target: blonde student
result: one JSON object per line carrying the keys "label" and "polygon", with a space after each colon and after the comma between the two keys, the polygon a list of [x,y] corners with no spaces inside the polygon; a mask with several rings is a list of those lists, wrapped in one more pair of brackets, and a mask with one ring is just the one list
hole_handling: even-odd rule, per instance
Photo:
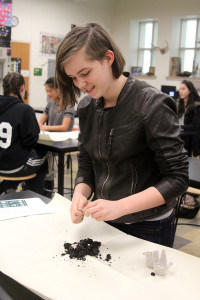
{"label": "blonde student", "polygon": [[[66,106],[65,108],[61,110],[59,109],[60,101],[60,95],[57,82],[55,78],[56,77],[51,77],[46,80],[45,85],[45,89],[46,93],[50,100],[45,108],[45,109],[39,121],[39,125],[41,130],[52,131],[60,132],[71,131],[73,130],[74,120],[74,107],[70,105]],[[48,124],[46,124],[47,122],[48,120]]]}
{"label": "blonde student", "polygon": [[[74,223],[81,223],[85,216],[90,216],[98,221],[106,221],[111,225],[131,235],[163,245],[172,246],[174,238],[174,208],[176,204],[176,198],[188,188],[188,166],[187,155],[180,137],[180,127],[178,122],[174,100],[148,84],[135,78],[124,70],[125,61],[119,49],[111,37],[102,26],[95,23],[90,23],[72,29],[63,40],[58,50],[56,60],[56,72],[60,90],[61,102],[63,106],[74,104],[82,91],[87,94],[80,102],[78,106],[79,125],[80,127],[78,169],[75,188],[71,208],[71,218]],[[88,204],[88,198],[93,194],[92,202]]]}

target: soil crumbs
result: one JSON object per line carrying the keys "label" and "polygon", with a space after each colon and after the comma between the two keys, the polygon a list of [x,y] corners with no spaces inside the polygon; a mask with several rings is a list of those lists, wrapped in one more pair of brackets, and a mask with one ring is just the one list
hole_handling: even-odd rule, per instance
{"label": "soil crumbs", "polygon": [[[101,245],[101,242],[95,241],[89,238],[85,239],[83,239],[78,242],[72,243],[64,243],[64,245],[65,253],[60,254],[63,255],[61,256],[68,254],[70,259],[85,260],[87,255],[95,257],[102,259],[102,257],[99,249]],[[111,260],[111,255],[109,254],[107,254],[105,260],[107,262]]]}

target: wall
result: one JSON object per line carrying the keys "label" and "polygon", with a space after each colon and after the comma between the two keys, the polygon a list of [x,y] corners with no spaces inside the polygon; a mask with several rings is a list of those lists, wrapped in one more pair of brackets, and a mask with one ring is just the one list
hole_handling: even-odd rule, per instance
{"label": "wall", "polygon": [[[52,58],[52,56],[45,56],[40,54],[40,32],[64,35],[70,30],[72,24],[82,24],[88,22],[98,22],[105,25],[109,30],[120,47],[123,54],[126,60],[126,70],[130,71],[130,33],[132,20],[147,19],[158,19],[159,24],[158,29],[158,41],[157,45],[161,47],[165,46],[164,40],[168,40],[169,50],[166,54],[162,55],[157,50],[156,67],[156,79],[145,78],[145,81],[160,89],[161,85],[175,85],[179,87],[180,81],[165,79],[169,74],[170,62],[170,58],[177,53],[174,47],[177,33],[176,19],[182,17],[190,15],[195,15],[200,12],[200,0],[170,0],[166,1],[162,0],[150,0],[146,1],[130,0],[37,0],[13,0],[13,14],[19,17],[19,25],[12,30],[12,41],[27,42],[31,43],[30,52],[30,97],[29,103],[34,106],[44,106],[46,102],[46,97],[44,89],[44,83],[47,78],[47,64],[48,58]],[[42,77],[33,76],[33,67],[39,67],[43,68],[43,73]]]}
{"label": "wall", "polygon": [[[127,60],[126,69],[130,71],[130,55],[131,50],[130,42],[131,20],[151,19],[158,19],[158,40],[157,44],[160,48],[165,46],[164,39],[168,42],[170,51],[163,55],[157,49],[156,62],[156,79],[143,79],[152,85],[160,89],[161,85],[174,85],[179,87],[180,81],[174,80],[167,80],[165,76],[169,76],[170,64],[170,58],[179,54],[175,51],[174,47],[178,33],[178,28],[176,25],[176,19],[182,17],[189,16],[195,16],[200,13],[200,0],[175,0],[177,1],[171,0],[166,1],[158,0],[139,1],[137,0],[116,0],[115,8],[118,13],[116,13],[113,25],[113,32],[117,44],[121,46],[121,50]],[[200,84],[195,81],[195,85]]]}
{"label": "wall", "polygon": [[[36,0],[13,0],[13,15],[16,15],[19,19],[19,24],[15,27],[12,28],[12,41],[19,42],[26,42],[30,43],[30,71],[29,80],[30,84],[29,93],[29,104],[36,107],[45,106],[47,99],[44,88],[44,83],[47,78],[47,63],[48,59],[54,59],[55,55],[42,55],[40,52],[40,32],[64,36],[71,28],[71,24],[83,24],[89,22],[98,22],[105,25],[109,29],[112,23],[112,1],[96,0]],[[42,68],[42,76],[33,76],[33,68]]]}

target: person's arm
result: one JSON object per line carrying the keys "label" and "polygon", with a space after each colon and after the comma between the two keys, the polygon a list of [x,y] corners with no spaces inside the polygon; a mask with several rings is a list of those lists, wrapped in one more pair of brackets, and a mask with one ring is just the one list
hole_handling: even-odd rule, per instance
{"label": "person's arm", "polygon": [[[116,201],[112,201],[101,199],[95,201],[90,203],[85,207],[84,214],[86,217],[90,216],[98,221],[105,221],[114,220],[122,216],[133,213],[159,206],[165,204],[165,200],[159,191],[155,187],[151,187],[141,192],[127,197],[126,197]],[[82,202],[80,206],[81,209]]]}
{"label": "person's arm", "polygon": [[25,147],[30,148],[35,147],[37,143],[39,136],[40,129],[35,114],[34,110],[30,106],[26,104],[24,107],[26,109],[18,113],[21,113],[21,125],[19,129],[20,131],[20,137],[22,142]]}
{"label": "person's arm", "polygon": [[71,122],[71,118],[69,117],[64,117],[62,123],[62,125],[43,125],[39,127],[43,130],[50,131],[63,132],[67,132]]}
{"label": "person's arm", "polygon": [[42,128],[46,125],[43,125],[47,122],[48,118],[48,117],[44,112],[38,122],[39,126],[41,130],[46,130],[44,129]]}
{"label": "person's arm", "polygon": [[75,182],[75,187],[72,201],[71,210],[71,218],[73,223],[79,223],[83,221],[84,215],[83,211],[84,207],[88,204],[87,198],[88,199],[92,193],[94,189],[94,174],[92,161],[90,156],[85,149],[81,141],[81,134],[79,134],[79,144],[78,165],[78,170]]}
{"label": "person's arm", "polygon": [[127,214],[134,213],[162,205],[169,205],[170,201],[178,196],[186,190],[188,185],[188,161],[186,152],[183,147],[183,142],[179,139],[180,129],[172,101],[168,98],[157,93],[151,93],[156,97],[145,98],[149,100],[145,102],[145,105],[141,102],[142,108],[140,112],[144,115],[145,126],[147,143],[149,147],[153,152],[156,165],[157,165],[162,176],[160,180],[154,185],[138,193],[131,196],[114,201],[99,199],[85,207],[84,213],[87,217],[90,215],[97,220],[113,220]]}

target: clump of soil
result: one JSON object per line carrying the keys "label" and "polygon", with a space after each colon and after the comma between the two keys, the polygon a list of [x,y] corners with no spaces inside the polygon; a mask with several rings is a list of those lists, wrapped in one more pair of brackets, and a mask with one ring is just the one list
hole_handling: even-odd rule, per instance
{"label": "clump of soil", "polygon": [[105,260],[105,261],[109,262],[111,259],[111,255],[109,254],[107,254]]}
{"label": "clump of soil", "polygon": [[[86,259],[86,255],[97,257],[100,253],[100,251],[99,249],[101,245],[101,242],[95,241],[91,240],[93,239],[87,238],[89,239],[84,239],[74,243],[64,243],[65,253],[61,254],[64,255],[69,254],[69,257],[72,259],[84,260]],[[111,256],[110,257],[111,259]]]}

